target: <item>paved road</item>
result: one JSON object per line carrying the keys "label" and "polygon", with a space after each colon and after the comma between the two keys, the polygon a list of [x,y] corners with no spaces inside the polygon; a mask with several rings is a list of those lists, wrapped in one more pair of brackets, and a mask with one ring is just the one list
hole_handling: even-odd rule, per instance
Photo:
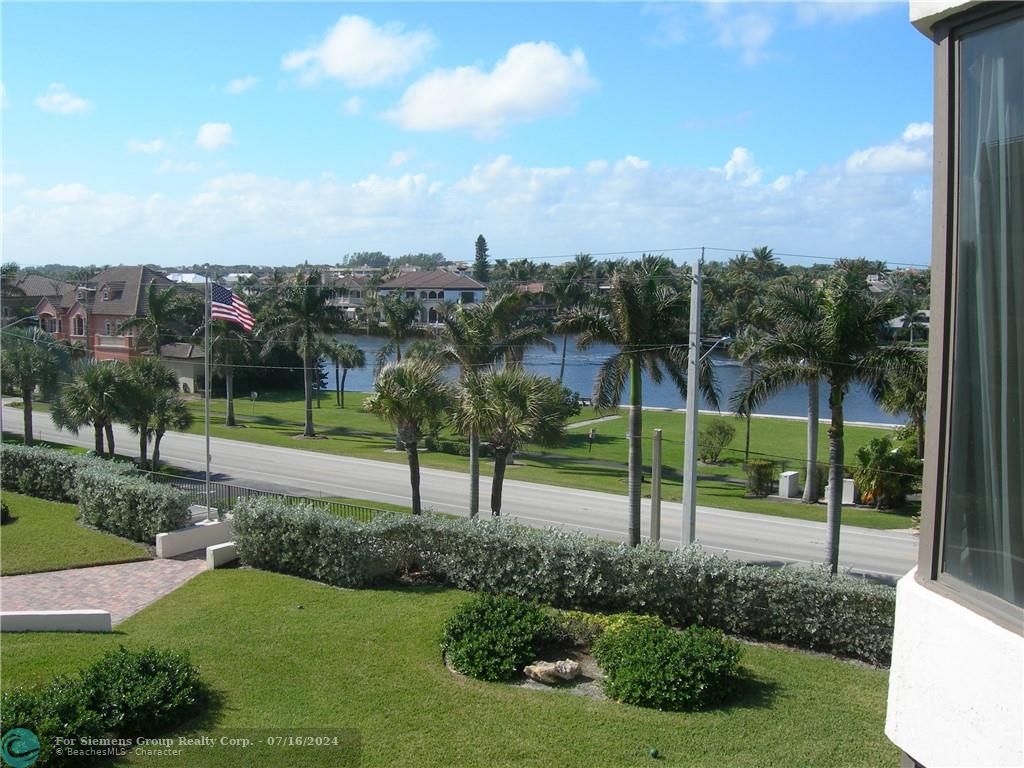
{"label": "paved road", "polygon": [[[409,504],[408,468],[404,463],[388,463],[212,438],[213,479],[309,496],[340,496]],[[825,524],[699,506],[696,537],[706,549],[748,561],[805,563],[821,562],[825,548]],[[626,529],[626,502],[624,496],[515,481],[515,468],[510,468],[503,493],[503,513],[527,525],[576,528],[613,540],[624,541]],[[881,531],[844,526],[841,537],[841,569],[893,582],[916,564],[917,536],[907,531]],[[468,505],[468,476],[456,472],[426,468],[422,469],[421,492],[425,507],[464,516]],[[192,470],[203,470],[203,436],[168,432],[161,445],[162,460]],[[663,545],[670,548],[679,545],[683,505],[665,502],[662,513]],[[35,416],[37,437],[92,447],[91,430],[76,437],[56,430],[45,412]],[[137,439],[124,427],[117,426],[115,432],[119,453],[137,453]],[[19,409],[3,408],[4,426],[17,430],[22,425]],[[489,500],[490,478],[481,478],[481,500]],[[644,501],[643,532],[648,532],[649,502]]]}

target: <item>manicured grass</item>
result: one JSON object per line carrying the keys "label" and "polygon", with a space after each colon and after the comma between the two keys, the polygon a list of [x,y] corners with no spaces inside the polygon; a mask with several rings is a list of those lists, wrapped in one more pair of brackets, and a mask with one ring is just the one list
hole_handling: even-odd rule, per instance
{"label": "manicured grass", "polygon": [[[643,764],[716,768],[723,766],[895,766],[899,754],[883,735],[887,672],[797,652],[759,646],[745,647],[744,664],[751,676],[744,698],[732,706],[700,713],[665,713],[583,698],[560,692],[535,691],[456,678],[442,665],[438,645],[442,623],[467,595],[453,590],[429,588],[353,591],[336,589],[284,576],[244,569],[207,572],[124,623],[112,635],[5,635],[2,650],[4,686],[43,682],[55,674],[77,671],[111,648],[151,644],[187,648],[221,702],[201,726],[177,731],[199,736],[213,728],[354,728],[360,732],[363,766],[539,766],[634,766]],[[127,764],[250,766],[253,756],[238,749],[209,758],[194,750],[180,757],[128,758]],[[311,752],[298,761],[282,751],[273,765],[336,765],[329,754]],[[664,756],[655,762],[646,753],[653,746]]]}
{"label": "manicured grass", "polygon": [[[277,446],[404,464],[404,454],[394,451],[394,436],[386,424],[360,409],[365,394],[348,392],[344,409],[335,406],[333,396],[323,396],[321,409],[314,406],[314,424],[321,440],[297,440],[303,425],[303,401],[296,393],[269,393],[256,402],[236,400],[236,418],[241,426],[234,428],[223,427],[224,400],[212,401],[211,432],[214,436]],[[508,469],[507,478],[625,495],[627,488],[626,417],[622,417],[593,425],[596,434],[592,446],[588,438],[589,426],[568,430],[565,446],[557,448],[528,447]],[[731,445],[723,452],[721,465],[699,465],[698,504],[807,520],[825,520],[825,506],[764,499],[746,499],[743,484],[727,482],[745,480],[743,469],[745,421],[732,416],[701,415],[701,428],[719,418],[733,425],[737,432]],[[802,470],[807,430],[804,422],[785,419],[757,418],[751,422],[751,458],[772,457],[779,462],[779,471]],[[663,498],[678,500],[680,495],[685,413],[650,411],[644,413],[644,455],[649,478],[653,429],[663,429]],[[868,509],[844,509],[843,523],[878,529],[910,528],[915,507],[897,511],[879,511]],[[857,450],[873,438],[890,433],[884,428],[846,427],[846,454],[853,462]],[[422,451],[421,466],[467,472],[468,464],[466,457]],[[819,460],[827,462],[827,422],[821,422],[819,438]],[[197,418],[191,432],[202,434],[202,401],[189,403]],[[592,408],[584,408],[574,422],[602,417]],[[492,473],[492,462],[484,459],[480,470],[486,475]]]}
{"label": "manicured grass", "polygon": [[88,529],[76,522],[77,510],[75,505],[47,501],[14,493],[4,492],[3,497],[16,521],[3,526],[0,536],[0,570],[2,576],[150,559],[148,552],[142,547],[115,536]]}

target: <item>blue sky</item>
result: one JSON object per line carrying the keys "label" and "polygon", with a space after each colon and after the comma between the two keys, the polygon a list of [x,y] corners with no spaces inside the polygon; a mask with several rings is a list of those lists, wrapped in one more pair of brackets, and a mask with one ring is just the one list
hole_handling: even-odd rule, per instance
{"label": "blue sky", "polygon": [[2,17],[3,259],[25,263],[260,263],[335,262],[351,251],[443,252],[451,258],[470,258],[477,233],[485,234],[494,257],[517,258],[698,246],[743,249],[766,243],[780,252],[831,258],[860,255],[903,263],[927,263],[929,244],[932,45],[908,23],[905,3],[347,4],[4,4]]}

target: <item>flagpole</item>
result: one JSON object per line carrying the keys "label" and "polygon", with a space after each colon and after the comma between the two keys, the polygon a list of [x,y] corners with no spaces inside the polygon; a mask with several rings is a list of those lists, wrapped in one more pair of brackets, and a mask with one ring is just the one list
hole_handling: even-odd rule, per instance
{"label": "flagpole", "polygon": [[211,501],[210,467],[211,461],[210,438],[210,391],[211,383],[210,362],[211,358],[210,339],[211,307],[211,292],[209,272],[209,266],[207,263],[205,276],[206,294],[204,324],[204,380],[205,401],[204,405],[205,427],[206,472],[205,477],[205,490],[207,513],[207,520],[212,520]]}

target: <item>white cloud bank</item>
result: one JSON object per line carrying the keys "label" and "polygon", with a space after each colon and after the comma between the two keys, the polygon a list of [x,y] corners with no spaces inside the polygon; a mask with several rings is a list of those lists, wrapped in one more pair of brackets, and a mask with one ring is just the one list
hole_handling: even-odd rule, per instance
{"label": "white cloud bank", "polygon": [[8,191],[3,223],[8,257],[20,263],[147,261],[177,263],[183,251],[200,260],[293,264],[297,257],[333,263],[345,252],[376,249],[394,253],[442,251],[451,258],[470,258],[475,236],[483,231],[496,258],[545,257],[582,252],[641,250],[697,245],[741,249],[763,242],[783,253],[804,253],[823,258],[849,256],[927,263],[930,237],[930,182],[926,169],[910,163],[910,171],[864,172],[864,163],[849,162],[867,149],[810,171],[796,169],[770,176],[749,148],[736,147],[713,168],[665,166],[640,157],[598,158],[580,166],[533,167],[504,154],[481,162],[451,181],[399,170],[346,181],[327,174],[307,179],[288,179],[236,173],[197,181],[191,193],[173,197],[102,192],[75,183],[34,190],[29,183]]}
{"label": "white cloud bank", "polygon": [[565,55],[557,46],[547,42],[530,42],[516,45],[488,73],[474,66],[434,70],[409,86],[399,103],[385,115],[408,131],[440,131],[456,129],[468,129],[477,134],[493,133],[509,123],[526,121],[570,109],[579,94],[595,85],[582,50],[577,49]]}
{"label": "white cloud bank", "polygon": [[282,69],[299,72],[305,81],[314,82],[324,77],[340,80],[348,86],[354,88],[374,86],[389,82],[409,72],[421,63],[435,44],[433,36],[427,31],[405,32],[402,24],[394,23],[378,26],[363,16],[343,16],[318,44],[286,54],[282,60]]}
{"label": "white cloud bank", "polygon": [[198,131],[195,143],[200,147],[208,151],[214,151],[229,145],[233,143],[233,131],[231,125],[227,123],[212,122],[202,124]]}
{"label": "white cloud bank", "polygon": [[932,160],[931,142],[933,130],[932,123],[910,123],[903,132],[899,140],[887,144],[874,146],[859,150],[850,155],[846,162],[846,171],[855,174],[904,174],[924,172],[930,169]]}
{"label": "white cloud bank", "polygon": [[59,83],[51,83],[46,93],[41,95],[35,99],[35,103],[38,108],[47,112],[64,115],[80,114],[89,110],[92,105],[88,100],[75,95],[65,86]]}

